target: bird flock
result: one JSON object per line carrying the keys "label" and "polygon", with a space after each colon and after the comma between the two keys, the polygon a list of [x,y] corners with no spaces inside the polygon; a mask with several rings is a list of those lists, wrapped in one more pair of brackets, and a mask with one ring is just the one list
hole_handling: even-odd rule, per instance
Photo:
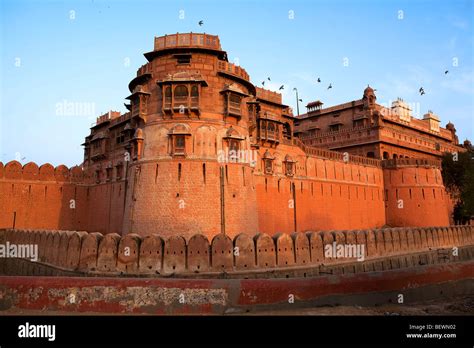
{"label": "bird flock", "polygon": [[[426,94],[426,93],[423,86],[421,86],[418,91],[421,97],[422,96]],[[329,83],[328,87],[327,85],[327,90],[329,90],[333,88],[333,87],[332,83]],[[317,77],[316,81],[318,82],[316,83],[322,83],[322,81],[320,77]],[[201,19],[198,23],[199,26],[202,26],[204,23],[203,19],[202,21]],[[282,84],[279,88],[280,92],[282,90],[284,90],[285,86],[283,85]],[[443,75],[447,75],[449,72],[449,70],[445,70]],[[265,84],[266,80],[265,80],[261,82],[262,86],[265,87]],[[271,77],[267,77],[267,81],[271,81]],[[298,100],[302,102],[302,100],[300,99]],[[296,88],[292,89],[295,90],[296,90]],[[376,91],[376,90],[377,89],[373,90]]]}

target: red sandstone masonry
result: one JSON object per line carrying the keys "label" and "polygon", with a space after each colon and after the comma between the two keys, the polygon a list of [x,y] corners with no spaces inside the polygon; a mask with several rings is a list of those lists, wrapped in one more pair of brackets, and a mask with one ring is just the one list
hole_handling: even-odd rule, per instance
{"label": "red sandstone masonry", "polygon": [[139,268],[139,259],[141,239],[140,235],[134,234],[129,234],[120,239],[118,248],[117,265],[117,270],[125,274],[133,274],[138,272]]}
{"label": "red sandstone masonry", "polygon": [[164,250],[163,272],[167,274],[179,273],[185,271],[186,267],[186,241],[183,237],[179,236],[172,236],[165,241]]}
{"label": "red sandstone masonry", "polygon": [[[47,163],[39,166],[31,162],[22,167],[18,161],[12,161],[0,167],[0,228],[11,228],[14,224],[16,229],[29,228],[51,230],[78,230],[99,231],[103,233],[114,232],[121,232],[123,206],[124,198],[120,199],[120,192],[125,190],[117,188],[124,182],[115,182],[99,185],[85,184],[86,179],[81,167],[74,167],[70,169],[63,165],[55,167]],[[116,187],[115,194],[112,190]]]}
{"label": "red sandstone masonry", "polygon": [[[228,179],[226,183],[226,201],[228,205],[226,211],[226,220],[230,222],[228,235],[233,236],[237,234],[232,224],[240,227],[242,215],[248,216],[258,209],[258,222],[261,231],[273,234],[278,225],[287,233],[294,231],[293,210],[288,208],[288,201],[291,197],[289,185],[295,183],[297,210],[297,219],[299,230],[312,230],[339,227],[349,227],[363,228],[381,226],[387,222],[392,225],[441,226],[447,223],[447,214],[444,208],[446,200],[441,195],[444,189],[441,182],[417,182],[411,177],[440,177],[439,169],[423,167],[406,167],[383,169],[384,173],[377,167],[368,167],[340,162],[316,157],[305,158],[306,171],[293,178],[277,176],[253,176],[248,168],[244,168],[244,181],[239,167],[228,165]],[[20,163],[13,161],[0,168],[0,227],[10,228],[16,215],[15,228],[25,228],[99,231],[103,233],[122,232],[124,182],[114,182],[97,185],[90,183],[80,167],[67,168],[61,165],[55,168],[48,163],[39,167],[31,162],[22,167]],[[193,164],[182,162],[182,183],[178,181],[172,173],[177,172],[178,161],[162,163],[157,180],[169,183],[172,192],[177,192],[194,208],[178,210],[176,201],[170,202],[163,197],[158,199],[154,204],[170,212],[170,221],[181,221],[187,225],[202,218],[199,229],[208,231],[214,225],[212,232],[204,233],[209,240],[218,232],[219,222],[215,214],[207,211],[198,202],[203,199],[215,205],[216,187],[210,184],[218,179],[218,167],[209,162],[204,162],[207,166],[207,185],[202,185],[202,163]],[[251,196],[256,189],[257,205],[244,213],[232,208],[235,204],[242,206]],[[145,230],[152,229],[154,222],[146,208],[141,212],[150,224]],[[147,182],[148,193],[156,198],[156,184]],[[154,175],[157,165],[153,164],[149,173],[142,168],[142,177]],[[397,208],[396,190],[404,202],[404,209]],[[385,214],[380,213],[384,197],[384,187],[387,195]],[[274,155],[281,157],[283,153],[294,151],[287,147]],[[378,216],[374,221],[365,216],[369,212]],[[201,198],[196,202],[189,193],[193,192]],[[69,208],[71,199],[75,200],[76,209]],[[436,200],[429,185],[435,185]],[[193,231],[186,231],[188,238],[193,235]],[[399,172],[404,171],[404,183]],[[192,186],[193,182],[199,183],[199,188]],[[141,215],[136,215],[135,221],[141,220]],[[168,233],[180,233],[179,228]],[[297,158],[302,154],[295,152],[293,156]],[[245,182],[246,187],[243,192],[241,185]],[[451,239],[460,237],[452,235]],[[408,195],[410,189],[412,197]]]}
{"label": "red sandstone masonry", "polygon": [[287,234],[279,234],[274,237],[276,248],[277,266],[282,267],[286,267],[291,266],[295,264],[295,256],[292,238]]}
{"label": "red sandstone masonry", "polygon": [[67,249],[67,257],[65,267],[72,270],[76,270],[79,268],[81,251],[82,247],[82,243],[85,238],[87,234],[86,232],[74,232],[69,238]]}
{"label": "red sandstone masonry", "polygon": [[[62,231],[65,233],[62,233],[60,239],[58,252],[59,250],[59,255],[57,261],[57,265],[67,265],[67,257],[68,247],[71,237],[74,232],[72,231]],[[34,233],[33,236],[37,237],[37,233]],[[34,241],[30,242],[34,244]]]}
{"label": "red sandstone masonry", "polygon": [[162,270],[163,262],[163,252],[164,240],[159,236],[155,234],[144,237],[140,246],[139,267],[139,272],[143,274],[145,273],[152,274],[160,274]]}
{"label": "red sandstone masonry", "polygon": [[[400,263],[391,265],[380,262],[375,264],[376,269],[397,268],[404,264],[413,265],[428,262],[413,254],[435,248],[447,248],[473,245],[474,226],[452,226],[448,228],[390,228],[381,230],[333,231],[323,231],[293,234],[293,236],[281,234],[273,238],[262,233],[252,238],[242,233],[232,240],[226,235],[217,235],[210,244],[204,235],[197,234],[187,242],[183,237],[175,236],[164,241],[157,235],[151,235],[143,238],[137,235],[129,235],[122,237],[116,234],[107,234],[66,231],[0,230],[0,240],[12,243],[40,243],[43,255],[41,262],[53,265],[64,269],[116,274],[164,274],[224,272],[300,267],[314,265],[343,263],[354,259],[345,259],[325,258],[323,245],[331,245],[334,240],[339,244],[364,244],[367,260],[382,258],[389,255],[401,255],[399,259]],[[443,240],[443,246],[433,246],[429,243],[431,234]],[[34,273],[33,265],[25,265],[29,269],[20,271],[24,273]],[[432,244],[437,244],[435,237]]]}
{"label": "red sandstone masonry", "polygon": [[256,248],[255,247],[256,252],[257,268],[274,268],[276,265],[276,253],[275,251],[276,247],[272,238],[265,234],[259,234],[254,237]]}
{"label": "red sandstone masonry", "polygon": [[217,234],[213,239],[211,243],[211,255],[212,269],[215,271],[231,271],[233,268],[233,243],[231,239],[227,236],[223,234]]}
{"label": "red sandstone masonry", "polygon": [[210,256],[209,258],[210,250],[210,245],[208,239],[204,235],[198,234],[191,237],[188,243],[187,252],[187,258],[188,270],[194,272],[206,272],[210,270]]}
{"label": "red sandstone masonry", "polygon": [[84,271],[96,271],[97,265],[98,251],[100,243],[103,237],[103,235],[99,233],[91,233],[84,236],[81,247],[79,265],[79,270]]}
{"label": "red sandstone masonry", "polygon": [[309,232],[305,235],[309,238],[310,251],[311,257],[311,263],[316,265],[322,263],[324,259],[324,246],[321,233],[319,232]]}
{"label": "red sandstone masonry", "polygon": [[97,264],[97,270],[101,272],[112,272],[116,271],[117,267],[117,256],[118,246],[121,241],[121,237],[117,234],[114,233],[105,235],[100,242],[98,251]]}
{"label": "red sandstone masonry", "polygon": [[238,248],[238,256],[235,254],[234,259],[235,266],[237,270],[241,270],[254,269],[256,266],[256,256],[254,240],[250,236],[243,234],[239,234],[234,240],[234,248]]}
{"label": "red sandstone masonry", "polygon": [[295,250],[296,264],[300,265],[311,264],[310,244],[310,240],[305,233],[293,233],[292,236],[294,244]]}

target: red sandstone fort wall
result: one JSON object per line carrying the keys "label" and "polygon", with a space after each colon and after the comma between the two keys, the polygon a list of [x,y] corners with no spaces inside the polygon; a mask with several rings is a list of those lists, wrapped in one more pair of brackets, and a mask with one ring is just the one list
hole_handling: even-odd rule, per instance
{"label": "red sandstone fort wall", "polygon": [[[15,161],[0,165],[0,227],[83,230],[107,233],[135,233],[146,236],[161,228],[164,237],[180,234],[188,238],[198,232],[210,239],[224,230],[231,238],[243,233],[251,235],[260,232],[272,235],[310,230],[366,228],[380,227],[386,224],[390,226],[448,226],[451,204],[443,185],[439,168],[425,164],[415,165],[407,159],[399,160],[396,165],[380,167],[302,155],[293,149],[294,158],[298,160],[294,177],[282,176],[281,156],[275,152],[275,175],[261,175],[261,159],[256,168],[231,163],[221,166],[218,162],[197,160],[149,162],[131,166],[128,193],[130,204],[124,209],[125,182],[121,181],[92,185],[82,185],[83,173],[80,167],[69,169],[64,166],[53,167],[47,163],[39,167],[32,162],[24,166]],[[221,179],[224,187],[224,201],[221,200]],[[221,208],[226,212],[222,221]]]}
{"label": "red sandstone fort wall", "polygon": [[62,165],[55,168],[49,164],[45,164],[39,167],[31,162],[23,166],[18,161],[11,161],[4,165],[0,162],[0,228],[31,228],[76,230],[99,231],[105,233],[121,230],[123,211],[123,199],[124,183],[112,183],[95,186],[87,186],[82,184],[84,178],[82,169],[78,167],[68,168]]}
{"label": "red sandstone fort wall", "polygon": [[[427,165],[413,165],[416,160],[410,159],[398,160],[399,165],[395,166],[387,166],[384,170],[385,194],[385,203],[387,220],[387,224],[391,226],[446,226],[449,224],[450,208],[452,204],[443,184],[441,172],[438,167]],[[405,161],[407,165],[403,165]]]}
{"label": "red sandstone fort wall", "polygon": [[221,165],[215,161],[189,160],[177,160],[144,163],[131,166],[130,188],[127,201],[132,203],[126,208],[123,233],[136,233],[143,236],[153,233],[158,228],[163,231],[163,236],[167,237],[178,234],[189,237],[197,233],[202,233],[210,238],[222,231],[221,216],[221,203],[224,207],[225,215],[225,232],[232,237],[240,233],[254,234],[257,230],[255,189],[250,168],[235,164],[223,165],[224,200],[221,202]]}
{"label": "red sandstone fort wall", "polygon": [[[351,160],[346,162],[335,158],[324,158],[306,155],[302,150],[296,147],[280,145],[277,151],[271,152],[274,159],[274,172],[272,176],[262,174],[261,161],[257,169],[256,182],[259,231],[273,235],[279,232],[289,233],[297,231],[331,229],[373,228],[383,226],[385,222],[385,212],[383,198],[383,175],[381,166],[361,164]],[[294,176],[290,177],[285,175],[284,163],[285,154],[290,154],[295,162],[296,170]],[[342,154],[332,153],[340,158]]]}

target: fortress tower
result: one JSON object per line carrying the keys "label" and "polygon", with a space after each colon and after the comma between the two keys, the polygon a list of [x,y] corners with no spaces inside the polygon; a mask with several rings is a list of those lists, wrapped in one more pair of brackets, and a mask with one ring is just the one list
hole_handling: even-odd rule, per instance
{"label": "fortress tower", "polygon": [[[226,53],[222,49],[218,37],[205,34],[186,33],[155,38],[154,50],[145,54],[148,62],[139,69],[136,77],[130,83],[130,104],[126,105],[130,112],[128,119],[114,131],[132,140],[122,149],[121,137],[116,141],[116,145],[123,150],[130,151],[131,161],[125,162],[128,182],[126,189],[123,230],[128,233],[148,234],[158,228],[172,235],[179,231],[185,235],[201,232],[211,235],[227,231],[253,233],[257,230],[255,186],[252,179],[250,162],[232,161],[237,153],[251,154],[250,128],[255,128],[254,104],[249,102],[256,94],[255,88],[249,81],[249,77],[245,70],[228,62]],[[88,162],[91,169],[104,161]],[[112,162],[110,168],[116,167],[115,159],[105,159]]]}

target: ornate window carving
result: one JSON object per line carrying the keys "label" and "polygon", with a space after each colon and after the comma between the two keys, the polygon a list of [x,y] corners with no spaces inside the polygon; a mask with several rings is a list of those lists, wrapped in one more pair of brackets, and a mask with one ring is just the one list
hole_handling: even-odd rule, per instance
{"label": "ornate window carving", "polygon": [[[187,76],[190,74],[179,73],[180,75],[176,77],[170,75],[167,80],[159,81],[158,84],[162,86],[163,100],[163,112],[173,114],[173,112],[178,112],[181,114],[185,113],[188,114],[192,111],[198,114],[200,113],[200,103],[201,85],[207,86],[204,80],[194,80],[192,76]],[[174,81],[173,78],[178,78],[182,81]],[[190,80],[183,81],[188,78]]]}
{"label": "ornate window carving", "polygon": [[241,107],[243,98],[248,96],[240,87],[235,84],[231,84],[225,86],[221,92],[224,96],[225,108],[224,112],[225,116],[231,116],[242,117],[242,112]]}
{"label": "ornate window carving", "polygon": [[175,87],[174,92],[173,105],[174,109],[177,109],[182,110],[189,107],[189,102],[188,98],[189,98],[188,92],[188,88],[184,85],[179,85]]}
{"label": "ornate window carving", "polygon": [[272,156],[271,155],[267,149],[263,157],[264,173],[267,174],[273,174],[273,165],[274,157]]}
{"label": "ornate window carving", "polygon": [[183,135],[175,135],[174,138],[174,146],[173,153],[176,155],[184,155],[185,153],[185,136]]}
{"label": "ornate window carving", "polygon": [[288,155],[286,155],[285,158],[284,162],[285,168],[285,175],[290,176],[294,176],[295,172],[295,161]]}
{"label": "ornate window carving", "polygon": [[150,94],[145,86],[140,85],[136,85],[131,95],[126,98],[126,99],[130,100],[130,109],[132,117],[141,117],[146,116],[147,112],[148,105],[148,101]]}
{"label": "ornate window carving", "polygon": [[240,96],[236,94],[230,93],[229,97],[228,108],[228,114],[237,116],[241,116],[241,96]]}
{"label": "ornate window carving", "polygon": [[169,135],[171,139],[171,155],[176,156],[186,156],[186,137],[191,135],[190,130],[188,125],[182,124],[176,124],[170,132]]}

